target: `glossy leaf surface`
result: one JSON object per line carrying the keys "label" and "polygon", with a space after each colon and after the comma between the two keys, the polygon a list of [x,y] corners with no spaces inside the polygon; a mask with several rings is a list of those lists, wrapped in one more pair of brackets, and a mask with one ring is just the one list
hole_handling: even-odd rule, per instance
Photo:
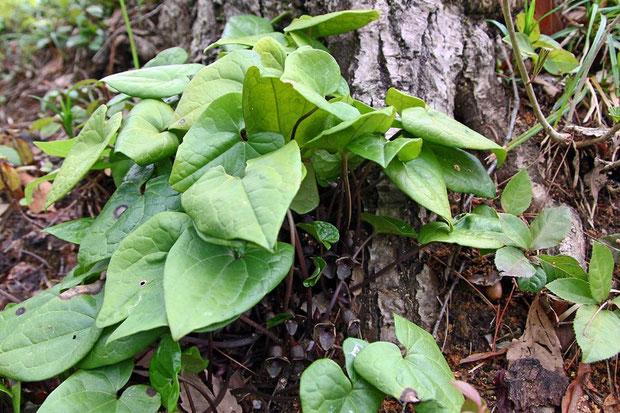
{"label": "glossy leaf surface", "polygon": [[129,359],[153,343],[165,330],[161,328],[141,332],[110,342],[108,340],[115,330],[116,326],[110,326],[105,329],[91,350],[79,363],[79,367],[85,369],[91,369],[114,364]]}
{"label": "glossy leaf surface", "polygon": [[[164,175],[148,180],[153,171],[153,166],[142,168],[136,165],[130,169],[123,182],[108,201],[82,241],[78,255],[78,260],[82,265],[87,266],[104,259],[111,257],[121,241],[129,234],[155,214],[165,211],[177,211],[181,210],[180,194],[168,186],[168,177]],[[141,188],[146,182],[143,194]]]}
{"label": "glossy leaf surface", "polygon": [[[110,261],[107,273],[106,289],[103,305],[97,317],[97,326],[103,327],[115,324],[126,319],[128,324],[135,325],[135,333],[167,325],[163,298],[164,294],[163,287],[164,267],[168,253],[178,238],[191,224],[191,220],[186,214],[175,212],[163,212],[152,217],[122,241]],[[149,321],[145,323],[137,323],[134,318],[128,319],[134,312],[140,318],[149,314]]]}
{"label": "glossy leaf surface", "polygon": [[311,364],[302,374],[300,385],[300,394],[302,402],[302,408],[304,412],[330,413],[372,413],[377,412],[383,399],[383,395],[379,391],[368,389],[356,389],[345,375],[339,365],[330,359],[320,359]]}
{"label": "glossy leaf surface", "polygon": [[141,101],[135,105],[123,123],[121,130],[117,138],[115,150],[126,155],[140,165],[147,165],[174,154],[179,144],[178,138],[172,133],[165,130],[174,113],[171,107],[160,101],[148,99]]}
{"label": "glossy leaf surface", "polygon": [[247,246],[242,256],[236,258],[230,248],[205,242],[195,232],[194,228],[189,228],[179,239],[171,250],[165,267],[164,284],[166,310],[173,338],[178,339],[192,331],[225,321],[251,308],[269,292],[279,284],[289,271],[293,258],[293,247],[287,244],[279,243],[274,254],[257,247]]}
{"label": "glossy leaf surface", "polygon": [[205,67],[200,64],[182,64],[180,65],[170,65],[147,67],[141,69],[128,71],[115,74],[103,78],[102,81],[117,91],[134,97],[145,98],[163,98],[168,97],[182,93],[186,89],[190,83],[190,78]]}
{"label": "glossy leaf surface", "polygon": [[245,75],[250,66],[260,66],[260,57],[256,52],[247,50],[235,50],[198,72],[187,87],[178,104],[170,126],[173,129],[188,130],[208,105],[219,97],[232,92],[241,92]]}
{"label": "glossy leaf surface", "polygon": [[249,161],[244,176],[240,178],[227,174],[223,167],[219,166],[210,169],[182,195],[182,203],[185,210],[193,219],[198,230],[209,237],[231,240],[241,239],[253,242],[271,251],[276,243],[276,239],[287,210],[300,187],[302,168],[299,149],[296,143],[293,141],[278,150]]}
{"label": "glossy leaf surface", "polygon": [[380,234],[390,234],[404,236],[412,238],[416,238],[416,232],[410,225],[403,221],[387,216],[380,216],[364,212],[362,215],[362,220],[370,224],[373,228],[373,233]]}
{"label": "glossy leaf surface", "polygon": [[452,220],[450,207],[447,192],[440,165],[435,156],[430,149],[423,147],[418,157],[408,162],[404,163],[395,158],[385,169],[385,173],[396,186],[407,195],[422,206],[438,215],[451,224]]}
{"label": "glossy leaf surface", "polygon": [[216,166],[222,166],[227,173],[234,176],[242,176],[248,160],[273,151],[283,146],[284,140],[281,135],[274,133],[254,133],[242,139],[244,124],[242,105],[242,98],[240,93],[232,93],[220,97],[213,101],[209,106],[196,120],[194,124],[187,133],[177,152],[170,179],[170,184],[175,190],[185,191],[202,176],[207,170]]}
{"label": "glossy leaf surface", "polygon": [[383,136],[376,134],[371,134],[358,137],[349,142],[346,148],[349,151],[364,158],[375,162],[385,168],[397,156],[402,162],[406,162],[416,158],[419,154],[422,148],[422,139],[413,139],[400,137],[390,141],[386,140]]}
{"label": "glossy leaf surface", "polygon": [[68,192],[82,179],[95,163],[112,139],[120,126],[122,116],[120,113],[113,116],[110,120],[106,121],[105,117],[107,109],[106,105],[101,105],[90,117],[78,135],[59,171],[47,196],[45,205],[48,207],[61,198]]}
{"label": "glossy leaf surface", "polygon": [[297,121],[315,107],[298,93],[291,84],[283,82],[279,79],[262,75],[257,67],[249,68],[245,78],[243,93],[243,110],[247,131],[249,135],[259,132],[277,132],[288,139]]}
{"label": "glossy leaf surface", "polygon": [[402,124],[404,129],[415,136],[423,139],[429,142],[445,146],[468,149],[483,150],[490,150],[494,152],[498,160],[498,165],[502,164],[506,156],[506,150],[495,143],[450,117],[440,112],[429,107],[413,107],[402,110]]}
{"label": "glossy leaf surface", "polygon": [[448,225],[442,222],[432,222],[423,226],[419,231],[418,236],[418,241],[422,244],[426,244],[430,242],[440,242],[455,243],[459,245],[483,249],[496,249],[500,248],[506,244],[506,240],[501,228],[501,224],[497,218],[489,217],[476,214],[467,214],[455,221],[453,230],[451,232]]}
{"label": "glossy leaf surface", "polygon": [[416,402],[420,400],[420,404],[416,405],[416,410],[425,411],[448,412],[459,412],[464,400],[462,394],[449,383],[454,377],[449,367],[431,335],[419,327],[395,314],[395,331],[398,339],[406,349],[406,354],[404,358],[399,348],[395,344],[384,342],[378,342],[372,343],[362,349],[354,360],[355,370],[367,381],[381,391],[403,402]]}
{"label": "glossy leaf surface", "polygon": [[160,397],[158,393],[144,385],[134,385],[129,387],[118,397],[117,392],[126,384],[130,377],[133,369],[133,364],[130,360],[113,365],[104,367],[94,370],[79,370],[68,378],[49,395],[38,411],[42,413],[82,413],[86,412],[135,413],[156,413],[160,406]]}
{"label": "glossy leaf surface", "polygon": [[473,155],[458,148],[452,148],[447,146],[430,144],[430,146],[438,161],[442,168],[444,178],[447,188],[452,191],[462,193],[468,193],[487,198],[494,198],[496,193],[495,185],[480,161]]}
{"label": "glossy leaf surface", "polygon": [[163,406],[170,412],[176,411],[180,390],[178,376],[181,370],[181,351],[179,343],[173,340],[171,336],[168,334],[162,338],[151,359],[149,365],[149,376],[152,386],[158,391],[161,396]]}
{"label": "glossy leaf surface", "polygon": [[327,222],[321,221],[315,221],[308,223],[298,223],[297,226],[301,228],[325,246],[325,248],[330,249],[331,245],[338,242],[340,236],[337,228],[333,225]]}
{"label": "glossy leaf surface", "polygon": [[322,37],[344,33],[358,29],[379,18],[379,12],[375,10],[345,10],[317,16],[311,16],[305,15],[293,20],[290,25],[284,28],[284,32],[299,31],[303,31],[314,37]]}
{"label": "glossy leaf surface", "polygon": [[9,308],[0,313],[0,375],[22,381],[38,381],[47,379],[63,372],[74,365],[89,352],[101,334],[101,330],[95,326],[95,318],[101,305],[102,294],[94,295],[80,294],[68,299],[59,298],[60,284],[51,289],[46,290],[23,302]]}
{"label": "glossy leaf surface", "polygon": [[46,228],[40,231],[43,232],[48,233],[64,241],[73,243],[79,245],[92,226],[94,219],[92,218],[82,218],[70,221],[69,221]]}
{"label": "glossy leaf surface", "polygon": [[280,78],[281,81],[291,84],[296,91],[308,101],[312,104],[338,117],[339,113],[324,97],[334,93],[339,88],[341,76],[339,66],[333,57],[328,53],[321,50],[304,47],[293,52],[286,58],[284,71]]}

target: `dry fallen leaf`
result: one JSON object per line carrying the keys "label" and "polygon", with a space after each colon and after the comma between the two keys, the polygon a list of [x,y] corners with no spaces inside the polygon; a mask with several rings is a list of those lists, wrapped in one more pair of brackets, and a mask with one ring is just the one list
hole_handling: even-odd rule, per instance
{"label": "dry fallen leaf", "polygon": [[[203,412],[210,411],[210,407],[209,403],[205,398],[203,393],[208,395],[212,401],[216,399],[222,386],[221,380],[217,377],[213,376],[213,386],[215,395],[212,393],[198,375],[185,373],[180,377],[184,380],[192,384],[180,382],[180,392],[181,406],[187,413],[193,410],[197,412]],[[234,396],[230,393],[230,389],[227,389],[224,396],[221,401],[217,406],[218,413],[242,413],[242,409]]]}
{"label": "dry fallen leaf", "polygon": [[560,342],[550,321],[538,298],[534,302],[530,308],[527,319],[525,332],[520,339],[514,340],[507,354],[509,366],[504,376],[504,380],[508,396],[518,411],[525,411],[533,407],[540,408],[560,405],[569,381],[563,369],[563,361]]}
{"label": "dry fallen leaf", "polygon": [[[48,193],[52,186],[50,182],[45,181],[36,186],[33,192],[31,205],[27,206],[32,213],[40,213],[44,211],[45,201]],[[24,187],[36,179],[33,177],[25,173],[21,173],[19,176]],[[46,210],[49,211],[56,211],[53,205]]]}

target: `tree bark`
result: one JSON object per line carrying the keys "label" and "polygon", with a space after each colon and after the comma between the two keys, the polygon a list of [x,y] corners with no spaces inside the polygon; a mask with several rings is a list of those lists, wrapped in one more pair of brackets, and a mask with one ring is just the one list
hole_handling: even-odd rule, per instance
{"label": "tree bark", "polygon": [[[484,18],[500,16],[493,0],[472,0],[465,2],[433,0],[366,0],[360,1],[338,0],[321,1],[229,0],[166,0],[162,10],[159,24],[165,43],[190,47],[193,61],[208,61],[215,56],[202,54],[203,48],[218,38],[228,17],[242,13],[250,13],[272,18],[288,10],[296,16],[303,14],[317,14],[353,8],[372,8],[381,12],[381,19],[353,33],[327,38],[327,45],[341,66],[343,75],[350,82],[352,95],[366,103],[378,107],[384,106],[385,93],[391,86],[422,98],[431,106],[453,116],[491,139],[505,135],[508,109],[508,99],[495,71],[497,45]],[[437,276],[418,258],[398,267],[374,281],[363,293],[361,314],[365,339],[393,340],[393,311],[430,330],[439,311],[437,298],[440,284]],[[377,213],[401,218],[417,227],[431,218],[424,209],[419,208],[384,179],[376,188],[374,195],[366,197],[365,208]],[[409,251],[413,246],[410,241],[395,237],[379,236],[371,242],[368,272],[376,271]]]}

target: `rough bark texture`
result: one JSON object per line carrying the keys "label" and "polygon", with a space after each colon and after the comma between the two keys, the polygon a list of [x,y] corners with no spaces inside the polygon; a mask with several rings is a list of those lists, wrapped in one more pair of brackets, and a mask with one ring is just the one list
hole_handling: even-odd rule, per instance
{"label": "rough bark texture", "polygon": [[[334,0],[325,1],[223,0],[198,0],[193,3],[183,0],[167,0],[162,11],[161,28],[168,31],[169,44],[190,45],[193,59],[201,62],[211,57],[202,55],[203,48],[218,38],[227,17],[241,13],[252,13],[271,18],[285,11],[292,11],[294,15],[323,13],[352,8],[374,8],[381,12],[381,19],[356,32],[328,39],[328,46],[338,61],[355,97],[374,106],[381,106],[388,87],[395,87],[422,98],[433,107],[452,115],[493,140],[492,129],[500,136],[504,136],[508,99],[495,74],[495,43],[483,18],[498,12],[496,3],[489,0],[458,2],[434,0],[366,0],[362,1]],[[363,297],[364,310],[363,315],[365,338],[372,340],[393,338],[392,312],[397,312],[427,328],[431,327],[438,312],[437,299],[439,282],[429,268],[415,260],[386,274],[365,290]],[[365,208],[376,209],[379,214],[400,217],[417,226],[427,219],[426,212],[419,209],[390,184],[383,182]],[[369,271],[378,270],[413,247],[408,241],[391,237],[376,237],[370,249]]]}

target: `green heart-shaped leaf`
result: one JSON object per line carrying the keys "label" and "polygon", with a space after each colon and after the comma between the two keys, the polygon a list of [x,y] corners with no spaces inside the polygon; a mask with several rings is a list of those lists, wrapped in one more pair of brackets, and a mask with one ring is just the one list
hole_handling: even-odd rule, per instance
{"label": "green heart-shaped leaf", "polygon": [[303,47],[289,54],[285,62],[285,68],[280,80],[286,83],[291,84],[298,93],[315,106],[337,116],[341,114],[325,98],[338,90],[341,77],[339,65],[330,54],[322,50],[315,49],[308,47]]}
{"label": "green heart-shaped leaf", "polygon": [[253,50],[259,54],[263,67],[267,70],[271,70],[272,73],[278,77],[281,75],[284,69],[287,53],[285,48],[280,42],[273,38],[268,36],[257,41],[252,50]]}
{"label": "green heart-shaped leaf", "polygon": [[68,299],[64,299],[59,296],[61,285],[57,285],[23,302],[9,308],[0,313],[0,375],[22,381],[42,381],[61,373],[73,366],[91,350],[101,333],[101,329],[97,328],[94,321],[101,304],[102,294],[95,295],[79,294]]}
{"label": "green heart-shaped leaf", "polygon": [[200,64],[179,64],[177,65],[169,65],[149,67],[114,74],[101,79],[105,83],[117,91],[133,97],[146,98],[164,98],[182,93],[190,83],[189,77],[193,76],[205,67]]}
{"label": "green heart-shaped leaf", "polygon": [[160,406],[160,394],[144,385],[134,385],[127,388],[118,399],[117,392],[126,384],[130,377],[133,369],[133,362],[128,360],[117,364],[93,370],[80,370],[73,374],[57,387],[47,398],[38,411],[42,413],[55,413],[59,412],[68,413],[101,412],[130,413],[156,413]]}
{"label": "green heart-shaped leaf", "polygon": [[450,206],[448,198],[447,191],[440,164],[431,150],[424,145],[417,158],[407,162],[403,162],[395,158],[384,170],[386,174],[397,187],[417,203],[429,210],[437,214],[451,224],[452,222]]}
{"label": "green heart-shaped leaf", "polygon": [[140,102],[131,110],[128,116],[124,121],[116,142],[115,150],[126,155],[140,165],[147,165],[174,154],[179,144],[178,139],[174,134],[165,130],[174,113],[171,107],[160,101],[147,99]]}
{"label": "green heart-shaped leaf", "polygon": [[217,47],[222,47],[225,49],[235,49],[255,46],[259,41],[265,38],[271,38],[277,42],[285,45],[287,41],[283,34],[279,32],[270,32],[237,37],[232,37],[218,40],[217,42],[211,44],[205,48],[204,52]]}
{"label": "green heart-shaped leaf", "polygon": [[249,161],[243,178],[238,178],[227,174],[222,166],[212,167],[193,185],[182,196],[182,203],[185,210],[193,219],[198,230],[210,237],[231,240],[241,239],[253,242],[271,251],[276,243],[276,239],[287,210],[301,184],[302,167],[299,149],[296,142],[292,141],[278,150]]}
{"label": "green heart-shaped leaf", "polygon": [[[153,171],[153,166],[143,168],[135,165],[128,172],[123,182],[108,201],[103,209],[92,225],[90,230],[83,238],[78,255],[78,260],[82,265],[87,267],[98,261],[111,257],[121,241],[129,234],[152,216],[163,211],[181,211],[180,194],[169,187],[168,183],[168,177],[164,175],[148,180]],[[141,188],[147,182],[143,194]]]}
{"label": "green heart-shaped leaf", "polygon": [[585,363],[592,363],[612,357],[620,352],[620,318],[617,313],[605,310],[599,311],[598,305],[585,305],[580,307],[577,311],[573,325],[577,342],[582,351],[582,361]]}
{"label": "green heart-shaped leaf", "polygon": [[329,359],[321,359],[314,362],[302,373],[300,385],[300,394],[303,412],[330,413],[374,413],[378,411],[384,398],[383,394],[372,388],[359,388],[355,386],[357,382],[352,378],[354,385],[349,381],[338,364]]}
{"label": "green heart-shaped leaf", "polygon": [[415,136],[436,144],[451,147],[480,150],[490,150],[494,152],[498,160],[498,167],[502,164],[506,156],[506,150],[495,143],[450,117],[440,112],[429,107],[413,107],[402,110],[402,124],[404,129]]}
{"label": "green heart-shaped leaf", "polygon": [[384,342],[378,342],[372,343],[362,349],[354,360],[354,368],[364,379],[381,391],[403,402],[421,402],[416,405],[416,411],[426,411],[427,404],[432,404],[435,412],[459,412],[464,399],[461,393],[450,383],[454,376],[431,335],[419,327],[395,314],[395,331],[398,339],[406,349],[406,354],[404,358],[399,348],[395,344]]}
{"label": "green heart-shaped leaf", "polygon": [[86,174],[97,161],[112,139],[121,124],[122,114],[118,113],[106,122],[105,117],[107,109],[106,105],[101,105],[90,117],[76,138],[72,146],[55,179],[46,199],[46,207],[48,207],[61,198],[73,188]]}
{"label": "green heart-shaped leaf", "polygon": [[[225,24],[221,39],[240,38],[255,35],[270,33],[275,32],[270,21],[262,17],[254,15],[237,15],[229,18]],[[239,47],[231,46],[224,47],[224,51],[231,51],[236,49]]]}
{"label": "green heart-shaped leaf", "polygon": [[306,170],[306,174],[303,179],[299,189],[295,197],[291,203],[290,208],[292,210],[299,214],[305,214],[315,209],[320,203],[315,173],[312,164],[308,163],[304,163]]}
{"label": "green heart-shaped leaf", "polygon": [[293,88],[291,84],[283,82],[277,78],[261,76],[259,68],[251,67],[246,74],[243,91],[243,114],[245,119],[247,131],[249,135],[259,132],[277,132],[288,139],[297,121],[305,114],[311,111],[314,107]]}
{"label": "green heart-shaped leaf", "polygon": [[[348,99],[342,98],[335,98],[330,101],[330,112],[319,108],[305,113],[308,116],[300,122],[294,133],[294,138],[302,148],[308,142],[313,139],[324,131],[335,126],[344,120],[353,120],[359,117],[361,113],[357,108],[347,103]],[[310,107],[314,107],[314,105],[309,104]]]}
{"label": "green heart-shaped leaf", "polygon": [[284,32],[303,31],[314,37],[323,37],[347,32],[356,30],[379,18],[379,12],[375,10],[345,10],[317,16],[312,16],[304,15],[293,20],[290,25],[284,28]]}
{"label": "green heart-shaped leaf", "polygon": [[332,244],[336,244],[339,240],[339,233],[337,228],[333,225],[327,222],[321,221],[315,221],[308,223],[298,223],[297,226],[301,228],[313,237],[318,241],[323,244],[325,248],[330,249]]}
{"label": "green heart-shaped leaf", "polygon": [[416,158],[419,154],[422,148],[422,139],[413,138],[415,139],[400,137],[390,141],[378,134],[371,134],[357,137],[349,142],[346,149],[351,152],[366,159],[373,161],[386,168],[397,155],[400,161],[406,162]]}
{"label": "green heart-shaped leaf", "polygon": [[464,193],[468,193],[487,198],[494,198],[496,194],[496,188],[494,183],[481,163],[475,156],[458,148],[453,148],[441,145],[430,144],[430,145],[442,168],[444,178],[448,189],[455,192]]}
{"label": "green heart-shaped leaf", "polygon": [[244,125],[242,105],[242,97],[240,93],[231,93],[215,99],[198,118],[185,136],[183,142],[179,147],[171,173],[170,184],[175,190],[185,191],[201,177],[208,169],[221,165],[227,173],[236,176],[241,176],[248,160],[276,150],[284,145],[284,139],[278,133],[257,133],[249,135],[244,141]]}
{"label": "green heart-shaped leaf", "polygon": [[124,320],[134,312],[145,313],[144,307],[152,301],[147,300],[147,296],[158,295],[159,305],[150,313],[150,322],[137,326],[141,328],[132,333],[167,325],[164,306],[162,285],[165,261],[169,251],[179,237],[192,222],[186,214],[175,212],[163,212],[152,217],[123,240],[112,257],[108,268],[104,302],[97,318],[97,326],[102,327],[112,325]]}
{"label": "green heart-shaped leaf", "polygon": [[219,97],[232,92],[241,92],[245,75],[250,66],[260,66],[260,57],[256,52],[247,50],[235,50],[198,72],[189,84],[183,94],[177,106],[170,128],[173,129],[188,130],[201,113],[208,107],[210,103]]}
{"label": "green heart-shaped leaf", "polygon": [[242,313],[251,308],[280,283],[290,269],[293,259],[293,247],[287,244],[277,243],[277,252],[273,253],[249,245],[238,259],[230,248],[205,242],[198,236],[193,228],[189,228],[179,239],[171,250],[165,266],[164,283],[164,294],[168,319],[173,337],[177,340],[192,331],[230,320],[231,316]]}

